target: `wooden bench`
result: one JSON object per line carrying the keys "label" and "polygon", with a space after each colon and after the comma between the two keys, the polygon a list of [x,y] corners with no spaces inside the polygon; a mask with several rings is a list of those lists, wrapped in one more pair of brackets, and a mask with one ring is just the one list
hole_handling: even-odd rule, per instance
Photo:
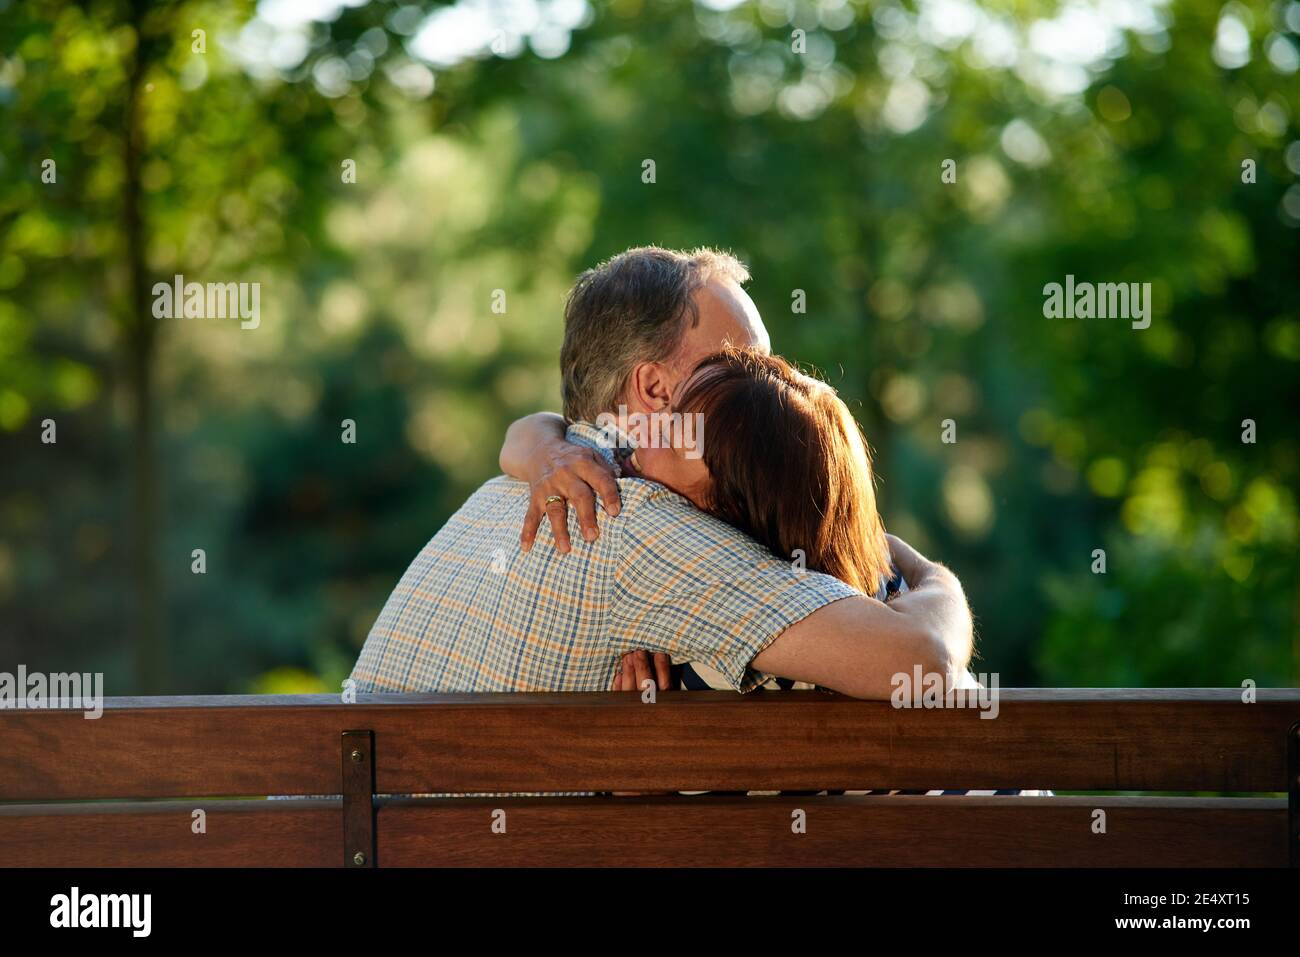
{"label": "wooden bench", "polygon": [[[814,692],[772,694],[668,693],[645,705],[636,694],[363,696],[351,705],[331,696],[109,698],[97,721],[73,711],[4,710],[0,720],[0,859],[8,866],[799,865],[934,866],[1296,866],[1300,854],[1300,690],[1261,690],[1251,705],[1235,689],[1207,690],[1003,690],[994,721],[971,710],[906,710]],[[1075,791],[1226,792],[1248,796],[869,797],[725,796],[411,798],[411,793],[817,789],[1049,788]],[[335,795],[298,800],[266,800],[265,795]]]}

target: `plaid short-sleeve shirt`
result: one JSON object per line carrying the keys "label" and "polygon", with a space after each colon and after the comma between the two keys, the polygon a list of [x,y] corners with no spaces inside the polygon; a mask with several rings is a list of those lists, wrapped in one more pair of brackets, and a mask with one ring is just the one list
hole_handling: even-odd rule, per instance
{"label": "plaid short-sleeve shirt", "polygon": [[[517,541],[528,503],[528,485],[502,476],[485,483],[425,546],[395,588],[368,636],[352,674],[358,692],[414,692],[597,691],[610,689],[622,654],[635,649],[669,653],[676,662],[697,662],[721,676],[728,687],[744,693],[769,679],[749,667],[754,657],[787,627],[829,603],[858,592],[833,577],[796,568],[730,526],[695,509],[689,501],[656,483],[636,478],[619,478],[622,507],[616,518],[597,511],[601,534],[596,543],[584,543],[570,509],[571,553],[556,553],[545,521],[532,550],[523,554]],[[569,441],[593,447],[612,462],[598,429],[578,422],[568,428]]]}

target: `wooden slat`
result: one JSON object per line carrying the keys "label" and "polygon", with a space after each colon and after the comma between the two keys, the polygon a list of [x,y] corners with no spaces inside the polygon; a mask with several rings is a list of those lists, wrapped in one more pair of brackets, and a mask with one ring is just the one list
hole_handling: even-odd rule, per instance
{"label": "wooden slat", "polygon": [[[338,867],[341,862],[341,803],[338,799],[304,800],[287,801],[200,801],[0,806],[0,859],[6,867]],[[204,809],[206,833],[197,834],[192,831],[194,809]]]}
{"label": "wooden slat", "polygon": [[750,695],[699,692],[665,693],[651,706],[631,694],[366,696],[347,706],[331,696],[107,699],[102,718],[86,721],[79,712],[0,710],[0,800],[339,793],[340,734],[346,730],[374,730],[377,789],[382,793],[506,791],[883,788],[1053,788],[1075,790],[1285,791],[1286,729],[1300,717],[1300,691],[1263,689],[1256,704],[1241,704],[1236,689],[1170,691],[1005,689],[1001,694],[999,718],[987,721],[971,710],[907,710],[815,692]]}
{"label": "wooden slat", "polygon": [[[1137,867],[1286,867],[1286,802],[1278,799],[933,797],[882,796],[858,798],[659,798],[396,801],[380,805],[378,864],[382,866],[584,866]],[[806,833],[792,832],[792,813],[797,807],[806,813]],[[1106,810],[1106,834],[1092,831],[1094,808]],[[492,832],[493,809],[505,810],[505,834]]]}
{"label": "wooden slat", "polygon": [[[378,865],[385,867],[420,866],[812,866],[1281,867],[1286,865],[1286,801],[1279,799],[1109,798],[845,797],[736,798],[708,796],[643,798],[382,800],[378,812]],[[0,806],[0,841],[7,867],[213,867],[338,866],[342,813],[337,800],[206,802],[207,834],[191,833],[193,802]],[[796,835],[791,828],[793,810],[806,812],[806,832]],[[1106,810],[1106,835],[1093,833],[1094,809]],[[505,834],[492,832],[493,811],[504,810]]]}

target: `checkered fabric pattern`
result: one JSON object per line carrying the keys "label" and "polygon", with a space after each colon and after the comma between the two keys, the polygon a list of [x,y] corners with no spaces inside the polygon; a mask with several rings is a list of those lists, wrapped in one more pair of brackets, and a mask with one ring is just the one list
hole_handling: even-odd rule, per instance
{"label": "checkered fabric pattern", "polygon": [[[637,478],[620,478],[621,510],[613,519],[598,510],[601,534],[596,543],[584,543],[570,509],[571,554],[556,553],[546,522],[531,551],[523,554],[517,541],[529,499],[527,484],[501,476],[484,484],[427,544],[400,580],[370,632],[352,674],[358,692],[466,692],[595,691],[610,689],[622,654],[635,649],[670,653],[675,661],[697,662],[721,678],[724,686],[744,693],[770,679],[748,667],[753,658],[786,628],[822,606],[857,592],[833,577],[795,568],[730,526],[698,511],[684,498],[658,484]],[[595,448],[612,463],[612,452],[602,446],[602,434],[588,423],[571,425],[568,440]]]}

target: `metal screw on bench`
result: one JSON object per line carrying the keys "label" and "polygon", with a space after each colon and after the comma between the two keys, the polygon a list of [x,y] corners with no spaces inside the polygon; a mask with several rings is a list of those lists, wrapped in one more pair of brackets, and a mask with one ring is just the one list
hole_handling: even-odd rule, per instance
{"label": "metal screw on bench", "polygon": [[354,749],[351,753],[351,758],[354,763],[361,763],[363,759],[363,755],[360,750]]}
{"label": "metal screw on bench", "polygon": [[356,852],[353,857],[353,863],[358,866],[364,866],[366,859],[364,852]]}

